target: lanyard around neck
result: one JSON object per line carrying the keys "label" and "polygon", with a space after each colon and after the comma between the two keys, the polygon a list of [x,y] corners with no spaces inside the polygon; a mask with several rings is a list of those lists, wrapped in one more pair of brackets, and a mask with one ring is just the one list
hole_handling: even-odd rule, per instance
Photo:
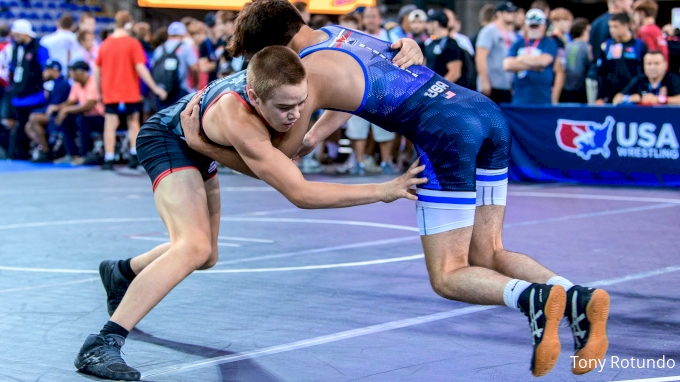
{"label": "lanyard around neck", "polygon": [[530,39],[525,39],[525,55],[529,56],[531,53],[531,51],[535,50],[538,46],[541,40],[542,39],[539,39],[535,40],[533,44],[532,43],[530,47],[529,40]]}

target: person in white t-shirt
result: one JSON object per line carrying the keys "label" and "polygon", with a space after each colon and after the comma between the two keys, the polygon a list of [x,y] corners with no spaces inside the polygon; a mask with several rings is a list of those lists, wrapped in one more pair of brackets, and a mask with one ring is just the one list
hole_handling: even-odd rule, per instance
{"label": "person in white t-shirt", "polygon": [[71,62],[71,57],[75,54],[78,44],[76,36],[72,29],[74,24],[74,20],[70,14],[66,13],[61,16],[61,17],[57,24],[57,31],[45,36],[41,40],[41,44],[48,49],[50,58],[59,62],[62,67],[62,75],[67,76],[68,74],[68,67]]}
{"label": "person in white t-shirt", "polygon": [[82,61],[93,67],[96,60],[98,52],[98,47],[96,44],[95,34],[88,30],[83,30],[78,33],[77,39],[78,43],[75,48],[71,53],[70,63],[74,63],[78,61]]}
{"label": "person in white t-shirt", "polygon": [[454,39],[459,46],[466,51],[473,57],[475,53],[473,45],[469,37],[460,33],[461,27],[460,19],[457,16],[453,11],[447,8],[443,9],[449,21],[448,26],[450,32],[449,35],[450,38]]}

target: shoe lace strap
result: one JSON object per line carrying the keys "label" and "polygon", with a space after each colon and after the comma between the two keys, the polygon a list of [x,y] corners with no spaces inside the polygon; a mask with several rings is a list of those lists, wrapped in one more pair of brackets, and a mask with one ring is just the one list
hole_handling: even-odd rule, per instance
{"label": "shoe lace strap", "polygon": [[106,341],[106,346],[104,346],[100,349],[99,356],[105,363],[125,363],[121,356],[122,352],[120,344],[113,338],[107,336]]}

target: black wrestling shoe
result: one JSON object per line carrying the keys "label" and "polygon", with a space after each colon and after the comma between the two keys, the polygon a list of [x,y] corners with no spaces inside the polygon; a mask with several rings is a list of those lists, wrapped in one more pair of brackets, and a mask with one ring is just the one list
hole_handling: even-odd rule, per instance
{"label": "black wrestling shoe", "polygon": [[128,165],[127,163],[128,168],[132,169],[136,169],[139,165],[140,164],[137,155],[131,155],[128,161]]}
{"label": "black wrestling shoe", "polygon": [[606,327],[610,305],[610,298],[607,292],[601,289],[588,288],[580,286],[573,286],[567,293],[567,305],[565,314],[568,318],[574,339],[575,357],[572,366],[572,372],[578,375],[587,373],[597,367],[599,361],[603,359],[608,349],[608,341]]}
{"label": "black wrestling shoe", "polygon": [[565,313],[566,293],[563,286],[539,284],[534,283],[521,293],[518,303],[520,309],[529,319],[534,349],[531,365],[532,374],[536,377],[544,376],[554,367],[560,355],[561,347],[558,333],[559,323]]}
{"label": "black wrestling shoe", "polygon": [[109,170],[112,171],[113,169],[113,161],[106,161],[106,160],[102,163],[101,168],[102,170],[109,171]]}
{"label": "black wrestling shoe", "polygon": [[113,314],[122,300],[131,282],[124,277],[121,272],[117,261],[105,260],[100,263],[99,268],[99,272],[102,283],[106,291],[107,297],[107,310],[110,317]]}
{"label": "black wrestling shoe", "polygon": [[124,343],[124,338],[118,335],[110,334],[106,336],[92,334],[88,336],[74,362],[75,367],[81,372],[102,378],[115,380],[136,381],[140,380],[141,376],[139,371],[127,365],[121,356],[121,348]]}

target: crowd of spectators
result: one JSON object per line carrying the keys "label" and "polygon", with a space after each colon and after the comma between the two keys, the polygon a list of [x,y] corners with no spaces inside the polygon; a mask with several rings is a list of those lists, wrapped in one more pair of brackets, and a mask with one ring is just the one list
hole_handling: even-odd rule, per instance
{"label": "crowd of spectators", "polygon": [[[236,13],[227,11],[211,12],[202,20],[186,17],[154,31],[144,22],[135,22],[128,11],[119,11],[113,27],[95,35],[95,19],[85,12],[76,20],[64,13],[58,22],[56,31],[39,39],[30,22],[23,19],[16,20],[9,26],[0,25],[0,116],[4,119],[0,131],[0,154],[11,158],[74,164],[98,164],[112,170],[114,161],[124,159],[132,169],[138,166],[135,143],[140,124],[152,114],[216,79],[245,68],[248,62],[242,57],[230,57],[225,48],[233,32]],[[393,42],[401,38],[412,38],[420,45],[428,67],[451,82],[481,92],[497,103],[538,104],[578,103],[595,105],[611,103],[680,104],[680,31],[656,25],[658,6],[655,0],[607,0],[608,11],[591,22],[584,18],[577,18],[566,8],[552,9],[545,0],[536,0],[527,11],[508,1],[484,5],[479,12],[480,31],[472,36],[461,34],[461,21],[452,10],[444,8],[419,9],[411,4],[403,6],[394,18],[384,18],[380,7],[367,7],[339,17],[336,22],[345,27],[363,31],[379,39]],[[344,133],[351,147],[351,155],[337,171],[360,175],[371,173],[394,174],[414,156],[413,149],[405,139],[357,117],[348,120]],[[301,167],[306,173],[324,170],[321,164],[342,161],[339,146],[342,136],[338,134],[320,148],[313,157],[302,158]],[[332,22],[326,15],[310,15],[304,2],[294,4],[311,28],[320,28]]]}

